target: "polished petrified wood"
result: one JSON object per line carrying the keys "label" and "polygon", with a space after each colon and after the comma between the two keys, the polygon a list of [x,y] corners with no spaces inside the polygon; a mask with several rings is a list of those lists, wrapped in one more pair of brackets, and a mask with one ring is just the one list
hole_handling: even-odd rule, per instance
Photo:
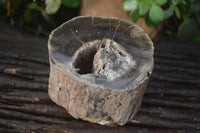
{"label": "polished petrified wood", "polygon": [[141,104],[143,95],[149,78],[152,72],[153,66],[153,44],[148,35],[143,32],[143,30],[136,25],[127,21],[115,18],[108,18],[88,16],[80,16],[82,17],[77,17],[63,24],[52,32],[48,42],[50,66],[49,91],[49,95],[52,100],[59,105],[65,108],[73,117],[104,125],[112,125],[114,124],[123,125],[135,116]]}

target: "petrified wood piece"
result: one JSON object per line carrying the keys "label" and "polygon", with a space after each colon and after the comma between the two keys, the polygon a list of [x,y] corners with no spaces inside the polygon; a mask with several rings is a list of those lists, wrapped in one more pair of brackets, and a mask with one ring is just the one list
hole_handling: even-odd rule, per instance
{"label": "petrified wood piece", "polygon": [[110,125],[114,124],[123,125],[135,116],[141,104],[142,99],[148,80],[153,68],[153,44],[147,35],[136,25],[127,21],[115,18],[109,18],[86,16],[82,16],[73,19],[63,24],[51,33],[48,44],[49,51],[50,67],[49,90],[49,95],[52,100],[59,105],[64,107],[73,117],[104,125]]}

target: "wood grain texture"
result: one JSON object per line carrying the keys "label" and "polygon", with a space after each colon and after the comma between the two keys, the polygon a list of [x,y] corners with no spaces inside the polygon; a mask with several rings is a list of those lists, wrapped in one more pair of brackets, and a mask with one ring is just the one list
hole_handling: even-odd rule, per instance
{"label": "wood grain texture", "polygon": [[[144,33],[141,28],[137,25],[121,19],[104,17],[86,16],[78,16],[64,23],[53,31],[49,36],[48,44],[50,65],[49,89],[48,93],[51,99],[57,104],[63,107],[75,118],[103,125],[124,125],[135,116],[141,106],[142,98],[153,69],[153,56],[154,50],[153,43],[147,34]],[[94,72],[93,69],[93,63],[97,62],[98,66]],[[73,53],[70,56],[69,53]]]}
{"label": "wood grain texture", "polygon": [[104,132],[108,133],[119,132],[124,132],[128,133],[135,132],[140,133],[144,132],[153,133],[180,132],[178,133],[195,132],[200,132],[200,68],[200,45],[193,43],[169,42],[161,42],[155,45],[155,68],[143,99],[142,105],[134,120],[121,127],[108,127],[73,119],[65,110],[52,102],[49,98],[47,92],[48,87],[49,69],[47,46],[47,39],[42,39],[29,36],[4,24],[0,24],[0,132],[21,133],[33,132],[38,133],[50,133],[54,132],[58,133],[79,132]]}

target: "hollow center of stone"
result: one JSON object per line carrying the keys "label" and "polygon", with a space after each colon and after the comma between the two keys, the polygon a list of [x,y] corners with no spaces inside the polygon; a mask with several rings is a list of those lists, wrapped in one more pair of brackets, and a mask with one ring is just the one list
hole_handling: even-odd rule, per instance
{"label": "hollow center of stone", "polygon": [[113,80],[120,77],[125,75],[128,70],[135,65],[135,61],[133,60],[131,55],[126,52],[125,49],[118,44],[112,40],[108,39],[107,39],[100,40],[96,40],[83,45],[83,46],[76,51],[75,56],[75,60],[73,64],[78,74],[87,74],[92,73],[97,76],[108,79]]}
{"label": "hollow center of stone", "polygon": [[93,73],[93,63],[94,57],[98,50],[98,49],[97,45],[98,46],[97,42],[93,42],[95,43],[92,45],[88,44],[84,45],[79,49],[78,49],[76,53],[78,53],[75,56],[75,60],[73,64],[73,65],[75,68],[77,72],[77,73],[82,74],[86,74]]}

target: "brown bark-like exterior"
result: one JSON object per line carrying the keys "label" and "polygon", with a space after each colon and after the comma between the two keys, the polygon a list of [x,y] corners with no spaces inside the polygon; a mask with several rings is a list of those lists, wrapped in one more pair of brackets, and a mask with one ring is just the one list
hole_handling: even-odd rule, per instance
{"label": "brown bark-like exterior", "polygon": [[[48,46],[49,50],[50,67],[49,90],[49,95],[52,100],[59,105],[65,108],[73,117],[78,118],[103,125],[112,125],[114,124],[123,125],[135,116],[140,106],[145,89],[153,68],[153,44],[147,34],[146,34],[136,25],[127,21],[115,18],[108,18],[88,16],[82,16],[73,19],[63,24],[52,32],[49,38]],[[102,52],[106,47],[111,49],[105,54],[106,58],[102,58]],[[113,53],[114,53],[115,60],[111,58]],[[125,61],[117,64],[116,62],[123,60]],[[104,64],[100,67],[99,67],[102,61]],[[102,47],[102,46],[105,41],[106,45]],[[127,65],[124,69],[124,64]]]}

